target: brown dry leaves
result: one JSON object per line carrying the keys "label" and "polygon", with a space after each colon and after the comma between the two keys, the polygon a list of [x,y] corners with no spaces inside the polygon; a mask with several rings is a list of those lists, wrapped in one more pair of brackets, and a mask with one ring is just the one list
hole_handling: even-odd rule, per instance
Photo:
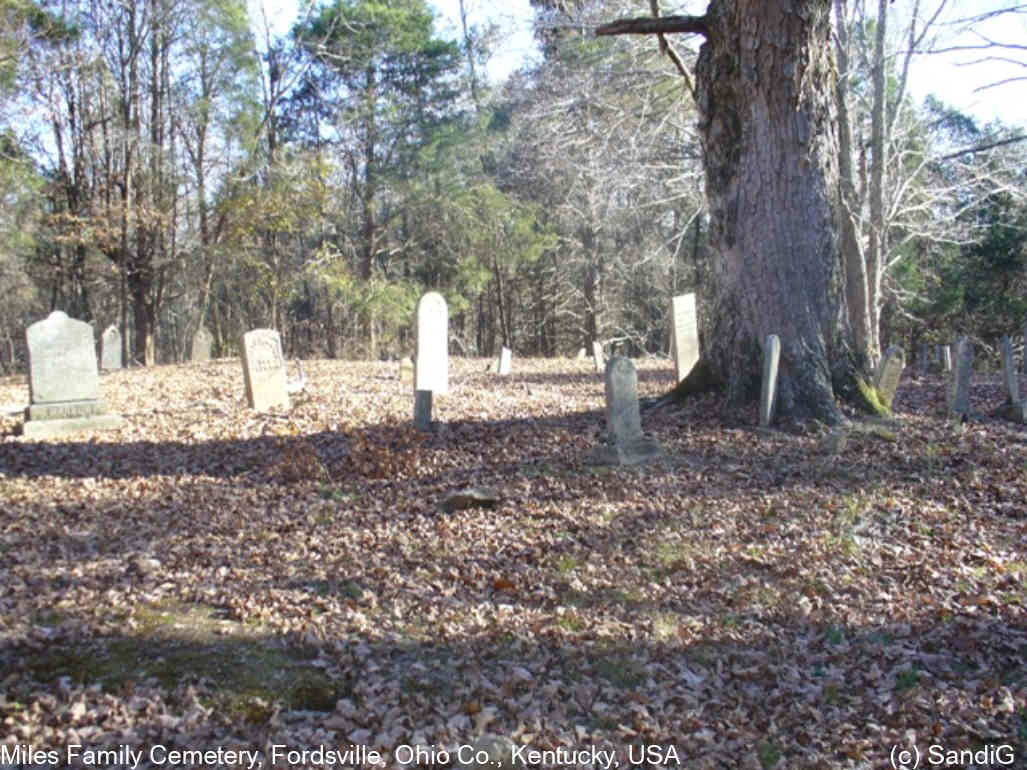
{"label": "brown dry leaves", "polygon": [[[983,418],[958,431],[941,420],[941,381],[907,374],[895,403],[901,426],[852,434],[839,454],[824,452],[824,431],[799,427],[767,435],[753,430],[755,409],[724,413],[715,398],[643,413],[643,424],[670,453],[669,463],[642,470],[596,469],[582,461],[601,434],[602,381],[587,361],[519,361],[508,379],[485,373],[482,360],[453,361],[452,395],[436,399],[437,432],[420,435],[411,426],[412,399],[392,363],[309,362],[307,387],[290,411],[261,416],[244,408],[240,365],[233,361],[112,373],[102,379],[107,402],[129,422],[119,433],[36,444],[11,435],[20,418],[4,417],[0,468],[0,744],[62,749],[67,745],[254,749],[270,768],[270,745],[377,748],[392,766],[401,743],[452,749],[490,731],[531,747],[615,750],[622,767],[646,744],[659,745],[667,766],[708,767],[858,768],[886,766],[892,745],[960,749],[1008,743],[1027,762],[1027,519],[1024,427]],[[494,488],[503,500],[494,510],[440,511],[445,495],[470,485]],[[666,362],[640,361],[640,394],[657,396],[672,384]],[[0,384],[0,403],[27,400],[25,382]],[[996,382],[975,390],[981,411],[1002,402]]]}

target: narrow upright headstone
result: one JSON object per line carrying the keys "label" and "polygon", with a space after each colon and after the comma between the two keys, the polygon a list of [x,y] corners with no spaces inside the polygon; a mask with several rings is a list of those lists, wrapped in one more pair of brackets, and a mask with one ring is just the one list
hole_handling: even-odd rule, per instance
{"label": "narrow upright headstone", "polygon": [[695,292],[672,297],[672,310],[673,326],[672,345],[675,364],[676,377],[678,382],[685,379],[699,360],[699,344]]}
{"label": "narrow upright headstone", "polygon": [[412,386],[414,379],[414,365],[413,360],[409,357],[403,357],[399,362],[399,378],[401,386]]}
{"label": "narrow upright headstone", "polygon": [[111,325],[104,332],[101,338],[101,361],[100,368],[104,371],[110,371],[122,368],[122,338],[117,326]]}
{"label": "narrow upright headstone", "polygon": [[766,338],[763,351],[763,363],[759,419],[761,427],[768,427],[773,419],[777,396],[777,381],[781,346],[778,335],[770,334]]}
{"label": "narrow upright headstone", "polygon": [[1001,340],[1000,344],[1003,376],[1003,382],[1007,391],[1007,404],[1015,405],[1020,403],[1020,399],[1018,376],[1013,356],[1012,341],[1008,335],[1004,335]]}
{"label": "narrow upright headstone", "polygon": [[258,412],[278,407],[289,408],[290,404],[287,387],[287,376],[280,335],[277,331],[269,329],[256,329],[243,334],[241,346],[246,395],[249,406]]}
{"label": "narrow upright headstone", "polygon": [[414,395],[414,424],[417,429],[424,431],[430,430],[432,418],[432,392],[428,390],[415,390]]}
{"label": "narrow upright headstone", "polygon": [[576,357],[575,355],[576,360],[585,360],[587,357],[587,353],[586,348],[583,347],[578,350]]}
{"label": "narrow upright headstone", "polygon": [[957,416],[966,415],[969,411],[969,393],[974,353],[972,344],[968,338],[964,336],[959,339],[956,344],[953,369],[950,378],[947,395],[947,401],[950,415]]}
{"label": "narrow upright headstone", "polygon": [[121,418],[108,412],[101,396],[97,360],[92,327],[87,323],[72,319],[60,311],[54,311],[45,319],[29,326],[26,331],[28,349],[30,402],[23,427],[23,435],[33,437],[52,437],[75,432],[118,428],[124,424]]}
{"label": "narrow upright headstone", "polygon": [[512,351],[508,348],[504,346],[501,350],[499,358],[497,371],[500,376],[510,375],[512,358]]}
{"label": "narrow upright headstone", "polygon": [[635,465],[663,457],[664,453],[657,441],[644,435],[641,428],[640,413],[637,392],[637,373],[634,365],[629,359],[622,356],[614,356],[607,362],[605,370],[606,420],[607,433],[605,443],[591,452],[590,460],[596,464]]}
{"label": "narrow upright headstone", "polygon": [[880,399],[884,406],[891,408],[905,364],[905,355],[902,348],[895,346],[890,346],[886,351],[879,367],[875,383]]}
{"label": "narrow upright headstone", "polygon": [[952,349],[950,345],[941,345],[941,363],[943,372],[951,372],[952,368]]}
{"label": "narrow upright headstone", "polygon": [[213,343],[213,336],[205,327],[201,326],[193,336],[191,348],[191,362],[205,362],[211,360],[211,351]]}
{"label": "narrow upright headstone", "polygon": [[448,309],[444,298],[439,293],[432,291],[423,295],[417,304],[416,318],[415,391],[429,391],[437,395],[447,394],[448,390]]}
{"label": "narrow upright headstone", "polygon": [[605,370],[605,362],[602,345],[599,341],[593,341],[592,345],[593,351],[594,368],[596,372],[601,372]]}

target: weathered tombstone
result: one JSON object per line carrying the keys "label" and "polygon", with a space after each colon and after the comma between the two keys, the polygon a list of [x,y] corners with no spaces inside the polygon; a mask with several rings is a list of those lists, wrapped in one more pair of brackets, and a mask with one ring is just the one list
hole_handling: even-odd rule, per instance
{"label": "weathered tombstone", "polygon": [[45,319],[29,326],[26,331],[28,349],[30,401],[22,431],[26,437],[53,437],[75,432],[120,428],[124,423],[120,417],[109,413],[101,397],[96,354],[92,327],[87,323],[72,319],[60,311],[54,311]]}
{"label": "weathered tombstone", "polygon": [[780,353],[780,340],[777,334],[769,334],[766,338],[763,353],[763,365],[760,404],[760,426],[768,427],[773,418],[776,405],[778,372]]}
{"label": "weathered tombstone", "polygon": [[605,370],[605,363],[602,345],[599,341],[593,341],[592,345],[593,351],[594,368],[597,373]]}
{"label": "weathered tombstone", "polygon": [[412,386],[414,379],[414,365],[413,360],[409,357],[403,357],[399,363],[399,379],[402,386]]}
{"label": "weathered tombstone", "polygon": [[955,416],[963,416],[969,413],[969,392],[974,352],[972,343],[964,336],[957,341],[956,345],[954,365],[950,378],[947,395],[947,402],[950,415]]}
{"label": "weathered tombstone", "polygon": [[1013,356],[1012,342],[1008,335],[1004,335],[1001,340],[1000,344],[1003,378],[1003,382],[1007,391],[1007,404],[1015,405],[1021,402],[1019,390],[1018,376]]}
{"label": "weathered tombstone", "polygon": [[191,362],[205,362],[211,360],[211,351],[213,343],[213,336],[205,327],[201,326],[193,336],[191,348]]}
{"label": "weathered tombstone", "polygon": [[423,431],[427,431],[431,428],[432,412],[432,391],[428,390],[415,390],[414,395],[414,423],[416,428]]}
{"label": "weathered tombstone", "polygon": [[285,361],[283,356],[280,336],[277,331],[269,329],[256,329],[245,333],[242,338],[242,360],[247,400],[251,408],[257,411],[265,411],[276,407],[289,408],[290,404],[287,388],[287,378]]}
{"label": "weathered tombstone", "polygon": [[895,346],[890,346],[886,351],[879,367],[875,383],[882,404],[890,409],[903,371],[905,367],[905,355],[902,348]]}
{"label": "weathered tombstone", "polygon": [[497,370],[499,375],[504,376],[509,375],[511,370],[512,355],[512,351],[508,348],[504,346],[501,349]]}
{"label": "weathered tombstone", "polygon": [[448,390],[448,307],[442,295],[434,291],[423,294],[418,303],[416,313],[416,344],[414,386],[416,391],[429,391],[438,395],[446,394]]}
{"label": "weathered tombstone", "polygon": [[941,345],[941,358],[942,370],[945,372],[951,372],[952,368],[952,350],[950,345]]}
{"label": "weathered tombstone", "polygon": [[116,326],[111,325],[104,332],[101,338],[101,362],[100,366],[101,370],[108,371],[116,370],[122,368],[122,340],[121,335]]}
{"label": "weathered tombstone", "polygon": [[699,359],[699,344],[695,292],[672,297],[672,310],[673,326],[672,345],[675,364],[676,377],[678,382],[684,380],[692,370]]}
{"label": "weathered tombstone", "polygon": [[644,435],[641,428],[640,415],[637,393],[637,373],[634,365],[629,359],[622,356],[614,356],[607,363],[605,369],[606,419],[607,433],[605,444],[592,451],[589,461],[599,464],[624,465],[635,465],[661,458],[665,455],[657,441]]}

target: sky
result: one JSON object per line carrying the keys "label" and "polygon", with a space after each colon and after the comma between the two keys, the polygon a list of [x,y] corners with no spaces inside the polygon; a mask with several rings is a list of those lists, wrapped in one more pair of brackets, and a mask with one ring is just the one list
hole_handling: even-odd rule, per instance
{"label": "sky", "polygon": [[[1027,80],[979,90],[980,86],[1016,76],[1027,76],[1027,54],[1019,54],[1024,65],[996,63],[971,63],[987,55],[973,51],[954,51],[948,53],[917,57],[912,66],[910,76],[910,91],[918,102],[930,93],[985,122],[1000,118],[1006,124],[1027,128]],[[489,64],[489,77],[494,82],[498,82],[538,54],[531,28],[533,14],[528,0],[465,0],[470,24],[494,21],[507,31]],[[979,28],[977,32],[954,37],[954,27],[941,27],[949,39],[947,45],[981,43],[980,33],[992,38],[1021,44],[1027,37],[1027,14],[1016,17],[1007,15]],[[286,34],[296,18],[297,0],[250,0],[251,17],[258,18],[261,1],[266,5],[273,30],[279,34]],[[456,39],[460,37],[459,0],[428,0],[438,14],[438,32],[443,38]],[[976,12],[1010,4],[1009,0],[946,0],[951,9],[945,17],[951,19],[967,13],[968,8]],[[900,9],[913,7],[908,3],[895,5],[889,21],[893,32],[904,24]],[[700,12],[705,3],[700,0],[683,0],[676,12]],[[928,9],[941,0],[922,0],[921,5]],[[639,1],[639,16],[646,13],[647,4]]]}

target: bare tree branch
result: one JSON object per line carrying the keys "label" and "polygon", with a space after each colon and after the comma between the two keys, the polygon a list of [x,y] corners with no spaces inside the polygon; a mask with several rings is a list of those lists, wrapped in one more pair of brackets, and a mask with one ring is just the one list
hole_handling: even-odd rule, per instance
{"label": "bare tree branch", "polygon": [[676,15],[663,17],[644,17],[621,19],[600,26],[595,29],[595,36],[601,36],[631,34],[698,34],[708,37],[710,32],[706,16],[692,16]]}
{"label": "bare tree branch", "polygon": [[[695,91],[692,79],[682,60],[676,50],[667,39],[663,33],[657,35],[661,52],[668,56],[684,80],[687,89],[691,95],[695,98]],[[661,14],[658,0],[650,0],[650,8],[654,18],[659,18]]]}

